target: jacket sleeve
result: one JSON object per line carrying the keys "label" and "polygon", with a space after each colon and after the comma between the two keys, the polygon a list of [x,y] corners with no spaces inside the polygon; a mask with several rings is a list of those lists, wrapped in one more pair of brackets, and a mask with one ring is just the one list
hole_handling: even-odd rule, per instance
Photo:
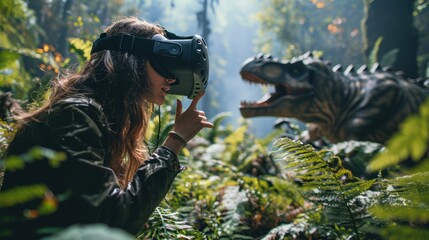
{"label": "jacket sleeve", "polygon": [[100,117],[101,112],[90,105],[69,105],[57,112],[53,110],[49,115],[47,122],[54,141],[59,144],[59,149],[66,152],[69,157],[60,167],[61,175],[61,181],[69,188],[70,194],[59,210],[73,219],[77,222],[85,223],[102,222],[114,227],[122,228],[133,234],[137,233],[167,193],[175,177],[181,168],[176,155],[166,147],[161,146],[152,154],[136,172],[133,179],[125,189],[120,188],[114,172],[103,164],[108,147],[104,141],[107,127]]}

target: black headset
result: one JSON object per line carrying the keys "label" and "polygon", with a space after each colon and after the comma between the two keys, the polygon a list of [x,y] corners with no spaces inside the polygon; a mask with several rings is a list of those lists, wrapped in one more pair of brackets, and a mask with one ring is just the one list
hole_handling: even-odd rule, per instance
{"label": "black headset", "polygon": [[185,37],[179,36],[164,29],[166,37],[160,34],[156,34],[150,39],[124,34],[123,35],[109,36],[105,33],[101,33],[99,38],[93,42],[91,54],[97,52],[105,50],[117,50],[134,54],[147,56],[155,70],[161,75],[167,78],[176,80],[171,86],[169,94],[182,95],[186,96],[191,99],[195,97],[200,92],[206,89],[208,83],[209,67],[209,60],[208,49],[205,40],[197,34],[189,37]]}

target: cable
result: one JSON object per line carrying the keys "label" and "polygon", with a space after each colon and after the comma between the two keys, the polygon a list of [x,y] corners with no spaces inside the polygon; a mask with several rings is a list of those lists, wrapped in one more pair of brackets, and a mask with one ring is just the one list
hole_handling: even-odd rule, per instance
{"label": "cable", "polygon": [[159,147],[160,139],[160,130],[162,125],[161,124],[161,109],[159,105],[158,108],[157,115],[159,120],[158,121],[158,127],[157,132],[156,143],[154,147],[155,148],[151,148],[150,140],[149,142],[145,140],[144,141],[144,142],[148,149],[150,155]]}
{"label": "cable", "polygon": [[159,104],[158,107],[158,127],[157,134],[156,145],[154,149],[157,149],[159,145],[160,139],[160,130],[162,125],[161,124],[161,108]]}

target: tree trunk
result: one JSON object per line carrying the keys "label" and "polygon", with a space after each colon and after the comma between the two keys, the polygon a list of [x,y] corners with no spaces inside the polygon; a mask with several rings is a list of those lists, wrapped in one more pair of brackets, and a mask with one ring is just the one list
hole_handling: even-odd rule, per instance
{"label": "tree trunk", "polygon": [[365,0],[364,33],[364,49],[367,57],[369,57],[374,49],[377,39],[381,38],[381,43],[378,48],[377,61],[380,61],[390,53],[397,51],[396,57],[393,61],[392,67],[394,71],[402,71],[407,77],[418,78],[417,54],[418,44],[418,33],[413,24],[413,13],[415,0]]}
{"label": "tree trunk", "polygon": [[61,17],[62,22],[61,23],[63,26],[60,31],[60,33],[58,43],[58,49],[57,49],[61,54],[66,55],[66,48],[68,45],[67,40],[69,27],[68,20],[68,16],[69,18],[71,12],[70,9],[71,9],[73,4],[73,0],[67,0],[65,3],[62,13],[62,19]]}

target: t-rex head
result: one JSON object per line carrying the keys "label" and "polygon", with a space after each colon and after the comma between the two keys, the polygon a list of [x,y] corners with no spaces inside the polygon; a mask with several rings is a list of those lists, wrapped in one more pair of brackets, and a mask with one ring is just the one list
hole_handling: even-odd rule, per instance
{"label": "t-rex head", "polygon": [[281,61],[268,55],[259,55],[244,61],[240,74],[244,80],[252,83],[275,86],[275,91],[267,94],[257,102],[242,102],[240,109],[242,116],[246,118],[261,116],[274,116],[298,119],[305,123],[310,123],[318,125],[323,135],[333,142],[348,140],[360,140],[384,143],[397,130],[400,123],[410,114],[418,111],[420,105],[429,95],[429,91],[395,73],[382,69],[376,63],[370,70],[364,65],[355,72],[351,65],[343,72],[340,66],[331,67],[329,63],[305,53],[304,55],[289,61]]}
{"label": "t-rex head", "polygon": [[[269,55],[258,54],[257,56],[247,59],[243,63],[240,73],[244,80],[251,83],[266,85],[274,85],[275,92],[265,94],[261,99],[255,102],[242,101],[240,110],[243,117],[248,118],[262,116],[276,116],[280,117],[305,118],[306,123],[311,121],[313,109],[315,103],[323,105],[331,98],[331,93],[322,93],[323,89],[330,85],[327,74],[332,74],[328,66],[321,60],[313,57],[308,53],[288,61],[282,61]],[[320,98],[316,101],[315,102],[315,98]]]}

